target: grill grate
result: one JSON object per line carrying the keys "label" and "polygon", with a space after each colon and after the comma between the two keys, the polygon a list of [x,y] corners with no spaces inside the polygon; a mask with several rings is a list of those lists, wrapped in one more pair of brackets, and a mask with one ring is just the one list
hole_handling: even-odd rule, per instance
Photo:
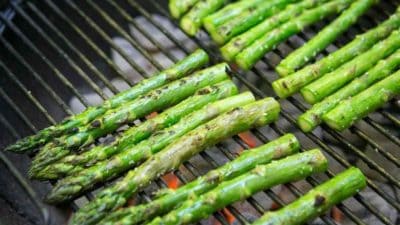
{"label": "grill grate", "polygon": [[[0,69],[4,75],[0,81],[0,129],[8,131],[1,135],[0,146],[4,146],[20,137],[35,132],[40,128],[53,124],[74,111],[70,106],[70,98],[75,98],[78,105],[84,107],[90,105],[89,93],[102,100],[118,92],[119,87],[109,80],[117,78],[133,86],[139,75],[147,78],[155,71],[163,69],[194,49],[199,46],[209,52],[214,63],[221,61],[214,45],[203,31],[194,38],[189,38],[179,31],[175,22],[174,29],[159,17],[168,17],[166,6],[156,1],[136,1],[130,0],[110,1],[58,1],[57,4],[49,0],[42,1],[26,1],[21,4],[10,3],[11,10],[17,15],[11,22],[6,14],[0,14],[0,23],[7,28],[0,37]],[[396,193],[400,190],[400,156],[398,152],[388,150],[399,148],[400,142],[398,130],[400,126],[399,111],[394,104],[365,119],[345,133],[338,133],[324,126],[319,131],[305,135],[294,126],[296,116],[307,108],[298,95],[281,101],[282,107],[282,118],[271,126],[253,130],[251,135],[260,142],[265,142],[287,132],[294,132],[305,148],[320,147],[330,158],[330,168],[323,176],[313,176],[304,181],[282,186],[289,191],[284,195],[277,189],[267,190],[259,196],[254,196],[245,202],[227,207],[239,224],[247,223],[271,208],[261,199],[268,199],[278,205],[288,204],[287,196],[298,197],[311,187],[317,185],[344,168],[357,163],[369,177],[367,190],[358,194],[350,200],[338,205],[338,209],[345,217],[343,224],[398,224],[400,215],[400,202]],[[233,69],[231,75],[242,89],[249,89],[260,98],[273,95],[270,82],[277,77],[273,70],[277,63],[294,48],[309,39],[323,23],[307,30],[279,46],[277,50],[270,53],[249,72]],[[181,170],[175,172],[181,183],[186,183],[190,176],[195,177],[203,174],[200,170],[214,168],[221,164],[216,152],[226,161],[235,158],[237,148],[250,148],[244,139],[237,136],[202,153],[194,160],[184,163]],[[10,162],[7,158],[17,159],[26,157],[0,153],[0,157],[40,211],[43,217],[41,223],[32,218],[32,223],[43,224],[57,224],[54,220],[54,209],[42,204],[39,199],[42,192],[30,182],[21,177],[16,167],[25,173],[26,165]],[[328,53],[341,46],[355,35],[373,26],[384,19],[394,11],[399,1],[383,1],[366,15],[339,40],[322,54]],[[315,222],[327,224],[341,224],[329,215],[325,215]],[[124,70],[114,60],[110,50],[122,58],[130,70]],[[379,199],[396,216],[389,215],[382,205],[372,202],[366,192]],[[90,193],[71,204],[70,208],[76,210],[85,198],[91,200],[94,194]],[[122,37],[134,52],[135,57],[123,46],[117,44],[115,37]],[[222,224],[229,224],[224,215],[219,212],[214,214],[214,218]],[[148,189],[139,194],[139,199],[146,201],[151,200]],[[164,180],[159,179],[154,188],[166,187]],[[29,217],[29,207],[18,211]],[[364,150],[368,146],[377,152],[373,154]],[[363,209],[364,215],[357,211],[357,207]],[[366,220],[367,213],[373,220]],[[165,43],[158,40],[161,35]],[[381,188],[388,187],[392,192]],[[167,59],[160,62],[159,58]]]}

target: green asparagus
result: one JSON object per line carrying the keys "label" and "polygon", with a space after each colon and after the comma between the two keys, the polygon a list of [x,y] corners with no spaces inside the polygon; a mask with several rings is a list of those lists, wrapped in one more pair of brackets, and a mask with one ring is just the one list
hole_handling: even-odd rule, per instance
{"label": "green asparagus", "polygon": [[387,37],[392,31],[400,27],[400,7],[393,16],[375,28],[363,34],[358,36],[352,41],[340,49],[315,63],[304,68],[288,76],[273,82],[272,87],[279,97],[284,98],[290,96],[298,91],[304,86],[317,79],[325,74],[334,70],[344,63],[347,62],[358,55],[368,50],[377,42]]}
{"label": "green asparagus", "polygon": [[199,89],[219,82],[229,78],[226,72],[227,64],[222,63],[215,66],[199,71],[192,75],[173,82],[151,91],[145,95],[143,95],[135,101],[108,112],[103,116],[93,121],[79,132],[69,136],[64,136],[57,139],[53,142],[47,144],[36,156],[32,164],[32,169],[37,171],[49,164],[69,154],[72,149],[85,146],[92,143],[97,138],[113,131],[122,125],[144,116],[150,113],[173,105],[193,94]]}
{"label": "green asparagus", "polygon": [[94,224],[103,218],[109,213],[115,210],[126,203],[127,199],[149,184],[151,181],[168,172],[176,169],[185,161],[206,148],[228,137],[251,128],[264,125],[274,121],[278,118],[280,110],[279,103],[272,98],[266,98],[253,103],[238,107],[193,130],[186,135],[178,139],[135,169],[130,171],[125,178],[118,182],[113,186],[102,191],[95,199],[84,206],[72,217],[71,224],[81,225]]}
{"label": "green asparagus", "polygon": [[214,41],[219,44],[223,44],[225,43],[235,36],[243,32],[256,25],[262,21],[266,18],[276,13],[281,10],[287,5],[293,2],[300,1],[298,0],[271,0],[261,2],[257,5],[250,6],[241,13],[220,26],[215,30],[207,30],[211,36]]}
{"label": "green asparagus", "polygon": [[108,180],[133,167],[146,160],[172,142],[198,126],[214,118],[224,112],[241,105],[254,101],[254,97],[249,91],[240,95],[235,96],[212,103],[197,111],[190,114],[175,125],[155,134],[151,137],[135,146],[132,146],[128,149],[116,155],[109,160],[100,162],[95,165],[63,179],[58,182],[51,193],[48,199],[53,202],[64,201],[70,199],[91,188],[97,183]]}
{"label": "green asparagus", "polygon": [[272,187],[276,185],[298,180],[302,179],[315,173],[325,171],[327,167],[327,160],[320,150],[316,149],[306,152],[297,154],[280,160],[274,161],[266,165],[259,165],[251,171],[229,181],[224,182],[208,192],[200,196],[195,195],[190,199],[185,201],[181,206],[162,217],[158,217],[146,224],[153,225],[181,225],[193,223],[207,217],[214,212],[234,202],[245,199],[258,192]]}
{"label": "green asparagus", "polygon": [[128,90],[124,91],[105,101],[102,105],[95,107],[90,107],[83,112],[79,114],[69,117],[59,124],[43,129],[36,134],[22,139],[7,147],[6,150],[21,153],[31,150],[50,141],[54,138],[65,134],[78,132],[79,127],[89,123],[102,115],[109,110],[120,106],[138,97],[138,96],[146,93],[153,89],[185,76],[189,74],[207,63],[209,59],[207,54],[202,50],[197,50],[170,68],[150,78],[144,80]]}
{"label": "green asparagus", "polygon": [[183,30],[188,34],[193,36],[194,35],[198,32],[202,24],[204,18],[208,15],[216,11],[220,8],[225,4],[226,0],[203,0],[205,1],[201,1],[197,2],[189,12],[181,18],[180,25]]}
{"label": "green asparagus", "polygon": [[66,157],[54,164],[49,165],[39,171],[31,171],[31,178],[40,179],[56,179],[79,172],[84,168],[92,166],[97,162],[105,160],[118,153],[149,137],[154,132],[176,124],[180,119],[194,111],[198,110],[207,104],[236,94],[238,92],[237,88],[233,82],[229,80],[201,89],[193,96],[188,98],[177,105],[165,111],[159,115],[137,126],[132,127],[123,133],[121,137],[116,139],[112,144],[97,146],[81,154],[73,154]]}
{"label": "green asparagus", "polygon": [[163,192],[169,193],[148,203],[131,207],[116,211],[105,218],[100,224],[105,225],[131,225],[152,219],[156,216],[164,214],[178,206],[182,202],[188,199],[189,196],[198,195],[205,193],[215,187],[220,183],[224,181],[229,180],[245,173],[252,169],[257,165],[266,164],[273,160],[283,158],[299,151],[300,145],[295,136],[291,134],[287,134],[287,135],[256,148],[246,151],[234,160],[216,169],[209,172],[205,175],[181,187],[175,191],[168,190]]}
{"label": "green asparagus", "polygon": [[327,26],[314,37],[300,48],[296,50],[283,60],[280,63],[276,68],[276,70],[280,75],[286,76],[296,71],[297,69],[302,67],[330,44],[340,35],[347,30],[350,26],[356,22],[358,18],[362,15],[374,4],[379,0],[359,0],[356,1],[336,19],[332,23]]}
{"label": "green asparagus", "polygon": [[355,79],[350,83],[333,94],[326,98],[322,101],[312,106],[312,108],[308,110],[298,118],[298,124],[303,131],[307,132],[311,131],[322,122],[322,116],[336,106],[340,101],[359,93],[369,87],[369,86],[393,73],[400,65],[400,50],[398,50],[387,58],[381,61],[374,67],[360,77]]}
{"label": "green asparagus", "polygon": [[301,93],[303,97],[308,103],[313,104],[319,102],[326,97],[333,93],[340,88],[353,79],[359,76],[375,65],[378,61],[388,56],[393,53],[396,49],[400,48],[400,30],[396,30],[386,39],[373,46],[370,50],[358,56],[352,60],[343,65],[336,70],[326,74],[322,77],[301,89]]}
{"label": "green asparagus", "polygon": [[305,0],[298,3],[288,5],[285,9],[278,13],[265,20],[256,26],[245,32],[233,38],[220,49],[221,53],[225,60],[233,61],[236,55],[266,33],[277,27],[281,24],[293,18],[293,16],[299,15],[306,9],[313,8],[327,0]]}
{"label": "green asparagus", "polygon": [[349,197],[353,196],[366,186],[366,179],[362,172],[358,169],[353,167],[339,174],[333,178],[322,184],[312,190],[292,203],[276,211],[268,212],[258,220],[251,225],[265,225],[269,224],[280,225],[298,225],[306,223],[307,221],[325,213],[328,209]]}
{"label": "green asparagus", "polygon": [[279,27],[271,31],[266,33],[255,41],[249,46],[242,51],[235,57],[235,61],[237,65],[243,69],[248,70],[261,58],[268,52],[272,50],[279,44],[287,39],[291,36],[300,32],[306,27],[317,22],[322,20],[330,16],[338,13],[349,6],[353,0],[335,0],[330,2],[329,2],[315,8],[304,11],[301,15],[292,20],[285,23]]}
{"label": "green asparagus", "polygon": [[169,0],[169,9],[172,16],[174,18],[178,19],[189,11],[199,0]]}
{"label": "green asparagus", "polygon": [[400,71],[397,72],[382,80],[373,85],[360,93],[349,99],[341,101],[337,106],[327,113],[323,115],[323,121],[327,124],[332,128],[340,131],[345,129],[349,127],[356,121],[364,117],[375,110],[380,107],[387,102],[396,95],[400,95]]}

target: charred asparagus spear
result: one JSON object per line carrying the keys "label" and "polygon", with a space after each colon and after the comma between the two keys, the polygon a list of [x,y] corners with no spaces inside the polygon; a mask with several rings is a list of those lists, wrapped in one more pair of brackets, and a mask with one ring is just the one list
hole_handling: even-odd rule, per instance
{"label": "charred asparagus spear", "polygon": [[194,155],[208,147],[230,136],[257,126],[261,126],[277,120],[280,110],[279,103],[272,98],[267,98],[248,104],[244,106],[238,107],[193,130],[186,135],[178,139],[158,153],[153,156],[134,170],[130,171],[124,179],[118,182],[113,186],[102,191],[97,198],[81,208],[73,217],[71,224],[77,224],[81,225],[94,224],[103,218],[109,213],[115,210],[126,203],[127,199],[149,184],[153,180],[165,173],[178,168],[180,164],[192,157]]}
{"label": "charred asparagus spear", "polygon": [[351,98],[340,102],[337,106],[327,113],[323,115],[323,121],[328,124],[332,128],[338,130],[343,130],[349,127],[356,121],[364,117],[375,110],[380,107],[391,99],[396,95],[400,95],[400,71],[399,71],[382,80],[373,85],[372,86]]}
{"label": "charred asparagus spear", "polygon": [[388,56],[399,48],[400,48],[400,30],[396,30],[386,39],[373,46],[370,50],[358,56],[349,62],[343,65],[336,70],[326,74],[322,77],[301,89],[301,93],[304,98],[308,103],[313,104],[320,101],[327,96],[333,93],[340,88],[353,79],[359,76],[375,65],[378,61]]}
{"label": "charred asparagus spear", "polygon": [[330,44],[340,35],[347,30],[350,26],[356,22],[358,18],[362,15],[374,4],[379,0],[359,0],[356,1],[336,19],[332,23],[327,26],[314,37],[300,48],[296,50],[283,60],[280,63],[276,68],[277,72],[283,76],[286,76],[296,71],[297,69],[302,67]]}
{"label": "charred asparagus spear", "polygon": [[205,175],[181,187],[175,191],[163,191],[168,193],[146,204],[144,204],[119,210],[111,214],[99,223],[105,225],[112,225],[116,224],[121,225],[132,225],[137,224],[143,221],[147,221],[157,216],[164,214],[180,205],[180,203],[188,199],[189,196],[198,195],[205,193],[215,187],[222,182],[226,181],[243,174],[254,168],[257,165],[266,164],[273,160],[280,159],[297,152],[299,149],[300,145],[295,136],[291,134],[288,134],[284,136],[259,147],[246,151],[233,161],[229,162],[222,166],[209,172]]}
{"label": "charred asparagus spear", "polygon": [[272,0],[268,1],[263,1],[256,5],[251,6],[246,9],[240,14],[236,16],[225,23],[221,25],[215,30],[207,30],[215,42],[219,44],[223,44],[230,40],[233,37],[243,32],[256,25],[262,21],[266,18],[276,13],[285,7],[289,4],[299,0]]}
{"label": "charred asparagus spear", "polygon": [[116,154],[125,150],[150,136],[154,132],[176,124],[181,118],[201,108],[209,103],[237,94],[238,90],[234,83],[229,80],[201,89],[193,96],[188,98],[177,105],[168,109],[159,115],[137,126],[131,128],[124,132],[121,137],[116,139],[112,144],[106,145],[100,145],[80,154],[72,154],[62,159],[57,163],[48,165],[43,169],[31,173],[31,177],[38,179],[58,179],[66,175],[70,175],[78,172],[85,168],[92,166],[97,162],[107,159]]}
{"label": "charred asparagus spear", "polygon": [[[277,27],[281,24],[292,19],[294,15],[298,15],[306,9],[312,8],[328,0],[321,0],[317,1],[313,0],[305,0],[298,3],[288,5],[285,9],[278,13],[265,20],[256,26],[245,32],[233,38],[220,49],[221,53],[225,59],[230,61],[234,60],[235,56],[244,49],[249,46],[255,41],[266,33],[272,30]],[[246,1],[239,1],[242,2],[248,2]]]}
{"label": "charred asparagus spear", "polygon": [[248,173],[242,175],[229,181],[224,182],[208,192],[200,196],[194,196],[190,199],[186,201],[178,208],[170,212],[165,216],[156,218],[149,223],[151,225],[180,225],[193,223],[207,217],[214,212],[234,202],[245,199],[262,190],[270,188],[276,185],[298,180],[302,179],[315,173],[325,171],[327,167],[327,160],[319,149],[315,149],[307,152],[296,154],[280,160],[274,161],[266,165],[259,165],[254,169]]}
{"label": "charred asparagus spear", "polygon": [[126,103],[151,90],[166,84],[173,80],[175,80],[185,76],[205,65],[208,61],[208,55],[202,50],[197,50],[170,68],[150,78],[144,80],[128,90],[124,91],[105,101],[102,105],[95,107],[90,107],[83,112],[79,114],[69,117],[59,124],[43,129],[36,134],[22,139],[7,147],[6,150],[21,153],[31,150],[50,141],[54,138],[65,134],[78,132],[79,127],[89,123],[102,115],[109,110],[116,108]]}
{"label": "charred asparagus spear", "polygon": [[287,39],[291,36],[302,31],[306,27],[317,22],[322,20],[332,15],[336,14],[346,8],[351,4],[352,0],[335,0],[330,2],[329,2],[315,8],[304,11],[301,15],[292,20],[285,23],[278,28],[266,33],[241,52],[235,57],[235,62],[243,69],[249,69],[261,58],[268,52],[272,50],[279,44]]}
{"label": "charred asparagus spear", "polygon": [[293,225],[298,225],[303,224],[312,219],[326,212],[329,208],[354,195],[364,188],[366,185],[366,179],[362,172],[358,169],[353,167],[337,175],[333,178],[311,190],[305,195],[301,197],[294,202],[277,211],[268,212],[258,220],[251,225],[267,225],[265,224],[284,225],[288,224]]}
{"label": "charred asparagus spear", "polygon": [[323,115],[332,109],[342,100],[355,95],[369,87],[369,86],[393,73],[400,65],[400,50],[398,50],[387,58],[381,61],[374,67],[360,77],[353,80],[353,81],[342,88],[322,101],[312,106],[312,108],[308,110],[298,118],[298,124],[303,131],[307,132],[311,131],[322,122],[322,115]]}
{"label": "charred asparagus spear", "polygon": [[54,142],[47,144],[37,155],[33,161],[32,166],[32,170],[37,171],[55,161],[69,154],[72,149],[85,146],[92,143],[97,138],[113,131],[122,125],[144,116],[150,113],[173,105],[193,94],[199,89],[219,82],[229,78],[226,72],[227,64],[223,63],[200,71],[192,75],[173,82],[154,90],[132,102],[122,106],[109,112],[103,116],[91,122],[91,124],[79,130],[79,132],[72,135],[60,137]]}
{"label": "charred asparagus spear", "polygon": [[173,17],[177,19],[179,18],[188,12],[199,0],[169,0],[169,9],[172,16]]}
{"label": "charred asparagus spear", "polygon": [[288,76],[273,82],[272,87],[279,97],[284,98],[290,96],[298,91],[303,87],[327,73],[333,71],[344,63],[349,61],[358,55],[370,49],[374,44],[388,36],[393,31],[400,27],[400,7],[393,16],[375,28],[363,34],[358,36],[352,41],[340,49],[317,62],[302,69]]}
{"label": "charred asparagus spear", "polygon": [[254,101],[254,97],[249,91],[240,95],[235,96],[212,103],[182,119],[180,122],[154,135],[148,139],[116,155],[109,160],[101,162],[78,173],[61,180],[57,184],[52,191],[48,199],[52,202],[65,201],[78,195],[84,191],[89,189],[97,183],[110,179],[146,160],[172,142],[198,126],[214,118],[224,112],[241,105]]}
{"label": "charred asparagus spear", "polygon": [[187,14],[183,16],[180,22],[180,25],[183,30],[190,35],[194,35],[197,33],[201,26],[204,18],[208,15],[216,11],[223,6],[226,1],[227,0],[205,0],[203,1],[198,1]]}

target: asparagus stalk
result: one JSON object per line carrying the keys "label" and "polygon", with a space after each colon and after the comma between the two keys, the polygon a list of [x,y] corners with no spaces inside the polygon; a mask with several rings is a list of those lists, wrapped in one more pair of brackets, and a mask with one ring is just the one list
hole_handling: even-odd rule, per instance
{"label": "asparagus stalk", "polygon": [[285,23],[278,28],[264,34],[259,39],[255,41],[249,46],[239,53],[235,58],[235,62],[243,69],[249,70],[254,64],[268,52],[275,48],[279,44],[287,39],[291,36],[302,31],[306,27],[317,22],[322,20],[332,15],[336,14],[346,8],[351,4],[352,0],[335,0],[330,2],[329,2],[315,8],[304,11],[301,15],[292,20]]}
{"label": "asparagus stalk", "polygon": [[152,225],[160,224],[167,225],[180,225],[193,223],[207,217],[214,212],[234,202],[245,199],[262,190],[270,188],[276,185],[298,180],[302,179],[315,173],[325,171],[327,167],[327,160],[320,150],[317,149],[306,152],[297,154],[280,160],[274,161],[266,165],[260,165],[248,173],[242,175],[229,181],[224,182],[208,192],[200,196],[194,196],[190,199],[186,201],[178,208],[170,212],[166,215],[162,217],[158,217],[147,224]]}
{"label": "asparagus stalk", "polygon": [[306,9],[312,8],[328,0],[321,0],[317,1],[313,0],[305,0],[298,3],[288,5],[285,9],[278,13],[265,20],[256,26],[245,32],[233,38],[220,49],[221,53],[225,60],[233,61],[236,55],[266,33],[272,30],[277,27],[281,24],[293,18],[294,15],[299,15]]}
{"label": "asparagus stalk", "polygon": [[340,88],[353,79],[359,76],[375,65],[378,61],[384,58],[393,53],[396,49],[400,48],[400,30],[396,30],[386,39],[373,46],[370,50],[358,56],[349,62],[343,65],[336,70],[326,74],[322,77],[301,89],[301,93],[305,100],[309,103],[313,104],[320,101],[327,96],[333,93]]}
{"label": "asparagus stalk", "polygon": [[110,111],[102,117],[91,122],[91,124],[81,129],[78,133],[68,136],[64,136],[56,139],[56,142],[47,144],[37,155],[33,161],[32,165],[32,169],[37,171],[55,161],[69,154],[72,149],[89,145],[98,137],[102,136],[115,130],[122,125],[144,116],[152,112],[166,108],[175,104],[195,93],[195,91],[206,86],[214,84],[229,78],[226,72],[227,64],[222,63],[215,66],[199,71],[192,75],[170,83],[152,91],[132,102]]}
{"label": "asparagus stalk", "polygon": [[200,110],[188,115],[175,125],[155,134],[148,139],[116,155],[111,159],[106,161],[100,162],[91,167],[81,171],[81,172],[68,177],[59,181],[50,194],[48,199],[52,202],[58,202],[70,199],[91,188],[96,184],[110,179],[146,160],[172,142],[198,126],[214,118],[224,112],[241,105],[254,101],[254,97],[249,91],[240,95],[235,96],[212,103]]}
{"label": "asparagus stalk", "polygon": [[283,158],[299,151],[300,145],[294,134],[288,134],[259,147],[246,151],[233,161],[229,162],[222,166],[209,172],[205,175],[181,187],[175,191],[168,190],[163,192],[168,193],[146,204],[144,204],[119,210],[106,217],[100,224],[105,225],[111,225],[115,224],[122,225],[130,225],[137,224],[143,221],[147,221],[157,216],[164,214],[180,205],[180,203],[188,199],[189,196],[200,195],[212,189],[222,182],[229,180],[245,173],[252,169],[257,165],[266,164],[273,160]]}
{"label": "asparagus stalk", "polygon": [[328,124],[332,128],[340,131],[345,129],[349,127],[356,121],[364,117],[375,110],[380,107],[391,99],[396,95],[400,95],[400,71],[397,72],[382,80],[373,85],[360,93],[349,99],[341,101],[337,106],[327,113],[322,116],[324,122]]}
{"label": "asparagus stalk", "polygon": [[183,30],[188,34],[193,36],[197,33],[201,26],[204,18],[208,15],[216,11],[220,8],[225,4],[226,0],[203,0],[205,1],[201,1],[197,2],[189,12],[181,18],[180,25]]}
{"label": "asparagus stalk", "polygon": [[282,98],[288,97],[300,90],[304,86],[317,79],[325,74],[334,70],[344,63],[349,61],[356,56],[370,49],[377,42],[385,38],[394,30],[400,26],[400,7],[393,16],[378,26],[361,35],[358,36],[352,41],[340,49],[317,62],[302,69],[288,76],[273,82],[272,86],[277,95]]}
{"label": "asparagus stalk", "polygon": [[266,18],[276,13],[282,9],[287,5],[298,0],[272,0],[260,2],[258,5],[253,5],[244,10],[242,13],[236,16],[225,23],[221,25],[215,30],[207,30],[211,36],[214,41],[219,44],[223,44],[230,40],[233,37],[243,32],[256,25],[262,21]]}
{"label": "asparagus stalk", "polygon": [[72,154],[62,159],[58,162],[47,166],[39,171],[35,171],[31,173],[31,178],[40,179],[55,179],[76,173],[87,167],[93,166],[97,162],[107,159],[116,154],[125,150],[150,136],[154,132],[176,124],[181,118],[201,108],[209,103],[237,94],[238,90],[234,83],[229,80],[218,83],[217,85],[208,86],[199,90],[194,96],[190,97],[173,107],[168,109],[159,115],[137,126],[128,129],[121,137],[116,139],[112,144],[106,145],[100,145],[80,154]]}
{"label": "asparagus stalk", "polygon": [[277,211],[268,212],[258,220],[251,225],[264,225],[269,224],[280,225],[284,225],[288,224],[293,225],[297,225],[304,224],[305,222],[325,213],[328,209],[349,197],[353,196],[366,186],[366,178],[360,170],[352,166],[351,168],[337,175],[333,178],[322,184],[310,191],[305,195],[301,197],[294,202]]}
{"label": "asparagus stalk", "polygon": [[169,83],[170,81],[178,79],[189,74],[207,63],[209,59],[207,54],[202,50],[196,50],[196,51],[179,62],[170,68],[150,78],[144,80],[133,87],[116,95],[105,101],[102,105],[95,107],[90,107],[81,113],[68,118],[59,124],[46,128],[38,132],[37,134],[21,139],[15,143],[7,147],[6,150],[21,153],[31,150],[50,141],[54,138],[69,133],[76,133],[79,127],[89,123],[102,115],[109,110],[116,108],[126,103],[135,99],[139,96],[148,92],[153,89]]}
{"label": "asparagus stalk", "polygon": [[298,118],[298,124],[303,131],[307,132],[311,131],[322,122],[322,115],[323,115],[335,107],[342,100],[355,95],[369,87],[369,86],[393,73],[400,65],[400,50],[398,50],[387,58],[381,61],[375,66],[359,78],[355,78],[353,81],[342,88],[322,101],[318,103],[313,105],[311,109],[308,110]]}
{"label": "asparagus stalk", "polygon": [[178,139],[158,153],[153,156],[134,170],[130,171],[125,178],[111,187],[106,189],[99,193],[98,197],[81,208],[73,217],[71,224],[77,224],[81,225],[94,224],[103,218],[109,213],[115,210],[126,203],[127,199],[149,184],[153,180],[165,173],[176,169],[185,161],[206,148],[228,137],[256,126],[261,126],[274,121],[278,118],[280,110],[279,103],[272,98],[266,98],[256,102],[248,104],[244,106],[238,107],[193,130],[186,135]]}
{"label": "asparagus stalk", "polygon": [[371,6],[377,2],[377,0],[359,0],[356,1],[336,19],[332,23],[327,26],[314,37],[300,48],[291,53],[290,55],[280,62],[280,64],[276,67],[276,71],[283,76],[286,76],[296,71],[297,69],[302,67],[330,44],[340,35],[347,30],[350,26],[356,22],[358,18],[368,10]]}
{"label": "asparagus stalk", "polygon": [[172,16],[172,17],[177,19],[179,18],[188,12],[199,0],[170,0],[169,3],[169,9]]}

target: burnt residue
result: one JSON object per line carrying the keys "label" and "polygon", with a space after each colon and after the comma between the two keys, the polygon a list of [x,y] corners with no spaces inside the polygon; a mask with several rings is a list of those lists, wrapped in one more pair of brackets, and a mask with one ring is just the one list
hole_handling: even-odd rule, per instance
{"label": "burnt residue", "polygon": [[91,127],[93,128],[97,128],[101,127],[101,121],[99,120],[95,120],[91,123]]}
{"label": "burnt residue", "polygon": [[326,199],[325,198],[324,196],[320,195],[316,195],[314,202],[314,207],[318,207],[324,204]]}

